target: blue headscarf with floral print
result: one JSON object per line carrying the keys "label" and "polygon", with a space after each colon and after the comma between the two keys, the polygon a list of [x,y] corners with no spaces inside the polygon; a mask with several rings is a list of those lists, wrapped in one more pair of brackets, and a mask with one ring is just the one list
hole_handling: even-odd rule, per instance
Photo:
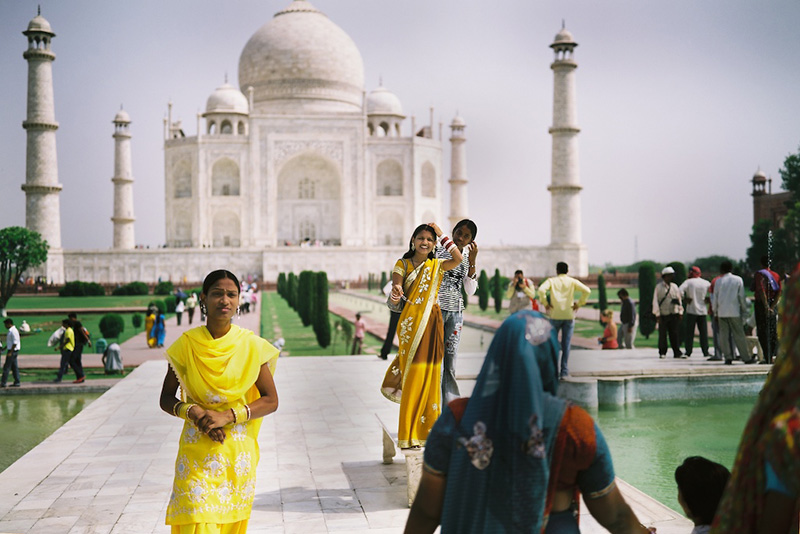
{"label": "blue headscarf with floral print", "polygon": [[[445,496],[442,514],[442,532],[476,533],[501,532],[540,532],[544,516],[553,444],[566,408],[566,401],[555,396],[558,385],[556,374],[559,350],[557,339],[548,319],[538,312],[521,311],[506,319],[495,335],[461,421],[457,422],[448,408],[429,434],[429,444],[437,438],[450,445]],[[429,446],[426,450],[426,463],[430,454],[438,454]]]}

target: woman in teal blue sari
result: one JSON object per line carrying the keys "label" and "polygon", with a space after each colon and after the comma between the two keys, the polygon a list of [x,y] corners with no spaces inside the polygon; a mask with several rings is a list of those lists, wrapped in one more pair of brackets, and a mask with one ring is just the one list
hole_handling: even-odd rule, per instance
{"label": "woman in teal blue sari", "polygon": [[432,533],[440,523],[443,533],[578,533],[578,504],[581,492],[588,509],[601,525],[613,533],[647,533],[648,529],[640,524],[616,487],[612,462],[604,438],[590,416],[582,409],[556,396],[558,381],[556,374],[559,345],[547,318],[537,312],[521,311],[506,320],[497,332],[490,347],[471,398],[457,400],[450,403],[429,434],[424,455],[424,469],[419,489],[406,526],[406,533]]}

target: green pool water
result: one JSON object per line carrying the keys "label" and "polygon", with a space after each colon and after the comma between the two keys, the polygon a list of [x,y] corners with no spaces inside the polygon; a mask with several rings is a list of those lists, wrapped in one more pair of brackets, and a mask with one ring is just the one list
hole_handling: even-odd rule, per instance
{"label": "green pool water", "polygon": [[99,393],[88,393],[84,394],[9,395],[0,396],[0,471],[4,470],[51,434],[102,394]]}
{"label": "green pool water", "polygon": [[615,409],[601,409],[592,413],[608,442],[612,455],[617,476],[676,511],[683,512],[677,501],[677,489],[674,479],[674,470],[688,456],[702,456],[722,464],[731,470],[744,428],[756,399],[752,398],[720,399],[697,401],[672,401],[660,403],[641,403]]}

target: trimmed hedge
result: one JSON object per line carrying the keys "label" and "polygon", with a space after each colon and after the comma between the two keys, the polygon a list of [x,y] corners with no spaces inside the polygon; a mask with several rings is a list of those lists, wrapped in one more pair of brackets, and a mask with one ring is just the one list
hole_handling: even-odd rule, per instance
{"label": "trimmed hedge", "polygon": [[315,278],[314,285],[315,293],[314,300],[312,324],[319,346],[325,348],[329,346],[331,342],[331,337],[330,322],[328,308],[328,295],[329,289],[327,275],[325,272],[313,273]]}
{"label": "trimmed hedge", "polygon": [[499,269],[496,269],[494,275],[492,279],[492,294],[494,301],[494,306],[496,313],[500,313],[502,309],[503,299],[503,290],[502,281]]}
{"label": "trimmed hedge", "polygon": [[124,331],[124,321],[121,315],[117,314],[106,314],[100,319],[99,326],[102,336],[105,338],[118,338],[120,334]]}
{"label": "trimmed hedge", "polygon": [[168,313],[174,313],[177,303],[177,298],[173,295],[169,295],[162,300],[165,304],[167,314]]}
{"label": "trimmed hedge", "polygon": [[71,281],[73,282],[67,282],[63,288],[59,292],[59,296],[105,296],[105,289],[99,284],[92,282]]}
{"label": "trimmed hedge", "polygon": [[173,283],[170,281],[162,281],[157,284],[154,289],[154,295],[168,295],[172,293],[174,289]]}
{"label": "trimmed hedge", "polygon": [[639,290],[639,331],[646,339],[655,331],[656,325],[656,319],[652,311],[653,295],[656,286],[655,267],[653,263],[644,263],[639,268],[638,284]]}
{"label": "trimmed hedge", "polygon": [[479,306],[482,311],[484,311],[488,308],[489,300],[489,279],[487,274],[485,270],[481,270],[480,276],[479,276],[477,292],[479,301]]}
{"label": "trimmed hedge", "polygon": [[157,301],[152,301],[148,304],[148,308],[155,306],[158,310],[160,315],[161,314],[165,314],[167,311],[167,306],[164,300],[155,300]]}
{"label": "trimmed hedge", "polygon": [[147,295],[149,292],[147,284],[139,281],[134,281],[136,282],[131,282],[123,286],[115,288],[112,292],[112,295]]}
{"label": "trimmed hedge", "polygon": [[133,326],[135,330],[137,330],[141,328],[143,324],[143,316],[140,314],[133,314],[132,318],[131,319],[132,326]]}

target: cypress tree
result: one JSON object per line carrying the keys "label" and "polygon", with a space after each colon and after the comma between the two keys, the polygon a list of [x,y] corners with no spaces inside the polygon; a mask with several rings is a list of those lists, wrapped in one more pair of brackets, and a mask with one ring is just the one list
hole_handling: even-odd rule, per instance
{"label": "cypress tree", "polygon": [[503,290],[501,281],[501,277],[499,269],[496,269],[494,275],[492,279],[492,293],[494,301],[494,306],[496,313],[500,313],[502,309],[503,299]]}
{"label": "cypress tree", "polygon": [[313,280],[311,271],[305,270],[300,273],[298,281],[296,309],[304,327],[311,325],[311,319],[313,291]]}
{"label": "cypress tree", "polygon": [[293,272],[289,272],[287,279],[287,291],[285,297],[288,303],[291,308],[296,310],[297,288],[297,277]]}
{"label": "cypress tree", "polygon": [[385,271],[381,273],[381,276],[380,285],[378,289],[380,293],[381,292],[388,282],[387,274]]}
{"label": "cypress tree", "polygon": [[277,291],[280,296],[286,299],[286,276],[284,272],[280,272],[278,276],[277,285]]}
{"label": "cypress tree", "polygon": [[331,335],[330,322],[328,308],[328,285],[327,274],[324,272],[318,272],[314,274],[315,280],[314,286],[316,291],[313,326],[318,343],[320,347],[325,348],[331,344]]}
{"label": "cypress tree", "polygon": [[598,285],[598,289],[599,301],[598,306],[601,313],[608,308],[607,290],[604,275],[600,273],[597,281]]}
{"label": "cypress tree", "polygon": [[652,311],[653,295],[656,284],[655,269],[653,263],[649,262],[642,264],[639,268],[638,286],[639,290],[639,332],[647,339],[655,331],[656,325],[656,319]]}
{"label": "cypress tree", "polygon": [[477,292],[479,301],[479,306],[482,311],[486,311],[488,307],[489,299],[489,286],[490,284],[488,276],[485,270],[481,270],[480,276],[479,276]]}

